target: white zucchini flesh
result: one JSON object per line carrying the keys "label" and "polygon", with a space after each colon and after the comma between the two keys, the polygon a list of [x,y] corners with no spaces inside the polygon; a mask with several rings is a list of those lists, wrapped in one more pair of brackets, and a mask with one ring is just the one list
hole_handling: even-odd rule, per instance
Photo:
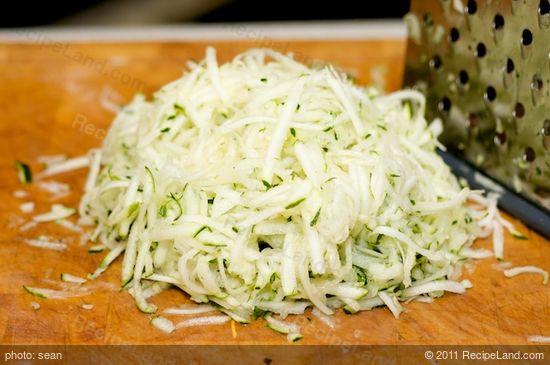
{"label": "white zucchini flesh", "polygon": [[542,275],[543,279],[542,282],[545,286],[548,282],[549,276],[549,272],[541,268],[534,266],[519,266],[517,267],[513,267],[504,271],[504,275],[509,278],[522,274],[527,273],[536,273]]}
{"label": "white zucchini flesh", "polygon": [[[470,249],[476,238],[495,232],[493,254],[500,259],[504,254],[502,229],[515,229],[499,216],[494,196],[486,198],[461,186],[435,151],[439,126],[429,127],[424,117],[425,101],[423,95],[410,89],[382,96],[375,89],[359,87],[330,67],[313,69],[273,50],[251,49],[225,64],[218,64],[215,50],[208,47],[206,57],[181,78],[162,87],[149,102],[140,94],[118,113],[102,147],[86,156],[53,164],[43,176],[89,165],[90,172],[79,208],[82,222],[98,223],[92,238],[101,240],[102,246],[111,250],[92,277],[97,277],[117,257],[123,254],[122,285],[129,289],[140,309],[148,313],[156,310],[146,299],[170,283],[188,293],[195,302],[212,302],[238,322],[248,322],[256,307],[285,315],[313,306],[321,317],[345,306],[351,311],[366,310],[385,304],[397,317],[403,310],[399,302],[448,291],[461,294],[469,285],[450,280],[456,266],[464,259],[489,257],[488,251]],[[69,211],[58,209],[38,218],[42,221],[63,219]],[[172,308],[167,313],[175,314],[198,313],[198,309]],[[208,320],[191,319],[174,326],[196,325]],[[465,203],[470,198],[480,205],[475,209]]]}
{"label": "white zucchini flesh", "polygon": [[164,332],[168,334],[172,333],[175,329],[176,327],[173,323],[173,322],[161,316],[156,316],[151,320],[151,324],[155,327]]}

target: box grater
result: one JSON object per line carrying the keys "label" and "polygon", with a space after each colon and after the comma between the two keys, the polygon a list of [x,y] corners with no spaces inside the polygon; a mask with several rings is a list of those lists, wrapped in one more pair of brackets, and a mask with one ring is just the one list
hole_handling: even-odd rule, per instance
{"label": "box grater", "polygon": [[548,0],[463,0],[412,0],[410,13],[405,16],[409,35],[407,49],[405,84],[418,89],[426,95],[428,119],[441,118],[444,128],[440,139],[454,157],[466,160],[475,167],[535,204],[538,213],[546,214],[547,224],[550,210],[550,4]]}

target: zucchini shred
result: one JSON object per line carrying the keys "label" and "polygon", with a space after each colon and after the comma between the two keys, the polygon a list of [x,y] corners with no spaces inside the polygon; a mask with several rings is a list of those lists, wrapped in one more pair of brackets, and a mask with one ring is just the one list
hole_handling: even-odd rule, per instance
{"label": "zucchini shred", "polygon": [[[295,340],[301,338],[297,329],[272,318],[270,314],[302,314],[308,306],[327,316],[342,307],[348,314],[386,305],[397,318],[403,309],[401,303],[420,297],[440,297],[444,291],[463,293],[466,288],[458,279],[457,269],[474,251],[470,248],[476,238],[488,236],[496,226],[502,228],[495,200],[461,186],[435,151],[437,145],[437,122],[429,126],[424,117],[425,96],[410,89],[384,95],[373,88],[360,87],[332,67],[310,68],[287,56],[268,49],[251,49],[219,67],[214,48],[207,48],[205,60],[188,64],[190,72],[161,88],[150,102],[139,94],[117,114],[101,149],[90,151],[90,171],[79,209],[81,221],[96,224],[95,236],[101,245],[90,248],[92,253],[104,248],[110,252],[91,278],[96,278],[119,256],[123,256],[121,284],[134,297],[139,309],[149,314],[157,310],[147,299],[170,285],[182,289],[197,303],[211,303],[237,322],[248,323],[257,311],[269,312],[268,324]],[[161,317],[153,317],[162,330],[172,333],[173,327]],[[466,204],[472,198],[478,205]]]}

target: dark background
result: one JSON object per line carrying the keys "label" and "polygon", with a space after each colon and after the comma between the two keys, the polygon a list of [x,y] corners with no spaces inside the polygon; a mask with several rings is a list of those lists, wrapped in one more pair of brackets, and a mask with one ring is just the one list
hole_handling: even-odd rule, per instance
{"label": "dark background", "polygon": [[196,22],[283,21],[357,19],[400,18],[407,12],[410,0],[390,0],[382,1],[354,0],[313,1],[289,0],[130,0],[17,0],[8,0],[0,4],[0,27],[21,27],[51,25],[127,25],[174,24]]}

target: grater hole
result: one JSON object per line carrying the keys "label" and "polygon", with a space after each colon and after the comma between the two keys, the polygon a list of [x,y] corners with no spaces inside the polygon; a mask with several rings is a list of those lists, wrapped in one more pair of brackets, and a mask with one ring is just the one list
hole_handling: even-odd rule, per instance
{"label": "grater hole", "polygon": [[459,32],[457,28],[453,27],[450,31],[450,41],[454,43],[455,42],[460,38],[460,36]]}
{"label": "grater hole", "polygon": [[451,106],[451,102],[449,98],[447,97],[443,97],[439,103],[438,106],[439,110],[443,112],[447,112],[450,110]]}
{"label": "grater hole", "polygon": [[429,67],[434,70],[436,70],[440,68],[442,64],[442,63],[441,59],[439,55],[435,55],[429,62]]}
{"label": "grater hole", "polygon": [[517,103],[516,103],[513,114],[514,117],[520,119],[525,115],[525,108],[523,104],[519,102]]}
{"label": "grater hole", "polygon": [[506,71],[509,75],[514,70],[515,66],[513,60],[510,58],[508,58],[506,64]]}
{"label": "grater hole", "polygon": [[476,51],[476,56],[479,58],[481,58],[485,56],[486,54],[486,48],[484,44],[484,43],[481,42],[477,44]]}
{"label": "grater hole", "polygon": [[523,158],[526,162],[532,162],[534,161],[536,157],[535,152],[532,147],[526,147],[524,151]]}
{"label": "grater hole", "polygon": [[540,15],[547,15],[549,12],[550,14],[550,2],[547,0],[541,0],[539,4],[539,6],[538,11]]}
{"label": "grater hole", "polygon": [[491,86],[488,86],[484,94],[485,99],[490,102],[494,101],[496,98],[497,94],[495,88]]}
{"label": "grater hole", "polygon": [[479,125],[479,118],[476,114],[472,113],[470,113],[468,119],[468,126],[471,130]]}
{"label": "grater hole", "polygon": [[471,15],[475,14],[477,11],[477,4],[475,0],[468,0],[466,8],[467,13]]}
{"label": "grater hole", "polygon": [[545,137],[550,136],[550,119],[546,119],[543,124],[542,133]]}
{"label": "grater hole", "polygon": [[533,39],[533,37],[531,31],[528,29],[524,29],[522,33],[521,39],[521,43],[526,46],[530,45],[532,43]]}
{"label": "grater hole", "polygon": [[459,73],[459,82],[463,85],[467,84],[469,80],[469,76],[468,74],[465,70],[461,70]]}
{"label": "grater hole", "polygon": [[541,90],[543,86],[543,82],[541,78],[537,75],[535,75],[531,83],[531,88],[534,90]]}
{"label": "grater hole", "polygon": [[500,132],[502,133],[496,133],[494,139],[495,144],[501,146],[505,144],[507,140],[507,136],[505,132]]}
{"label": "grater hole", "polygon": [[495,14],[493,25],[494,30],[500,30],[503,28],[504,24],[505,23],[504,18],[501,14],[497,14],[496,16]]}

